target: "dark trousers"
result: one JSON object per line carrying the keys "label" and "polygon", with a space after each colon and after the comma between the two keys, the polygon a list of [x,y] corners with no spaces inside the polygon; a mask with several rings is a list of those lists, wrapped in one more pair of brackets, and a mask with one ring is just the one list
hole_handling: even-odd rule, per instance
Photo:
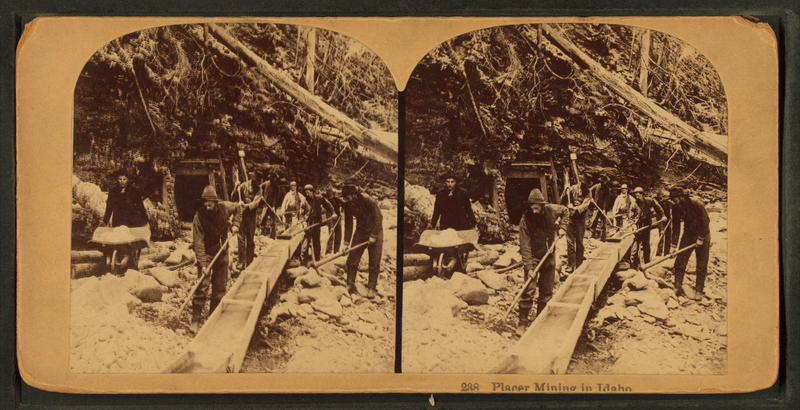
{"label": "dark trousers", "polygon": [[321,230],[319,226],[315,227],[316,228],[311,228],[308,232],[308,238],[310,241],[312,249],[312,256],[314,261],[319,261],[321,252],[320,251],[320,232]]}
{"label": "dark trousers", "polygon": [[567,231],[567,250],[568,266],[572,267],[576,269],[581,265],[584,260],[584,239],[586,222],[585,214],[575,214],[570,221]]}
{"label": "dark trousers", "polygon": [[656,252],[657,256],[667,255],[669,252],[669,248],[670,240],[672,233],[672,226],[669,222],[667,226],[661,233],[660,239],[658,245]]}
{"label": "dark trousers", "polygon": [[[369,266],[368,270],[369,274],[367,287],[371,289],[375,289],[380,271],[380,265],[382,256],[383,236],[383,232],[381,232],[374,243],[367,245],[366,249],[368,253],[369,261]],[[346,264],[348,268],[348,282],[354,281],[360,259],[365,249],[362,247],[351,252],[348,256]],[[369,234],[363,235],[357,235],[354,237],[353,246],[364,242],[369,239]]]}
{"label": "dark trousers", "polygon": [[[530,282],[520,297],[519,306],[521,310],[530,310],[533,305],[533,300],[537,286],[539,289],[539,296],[537,304],[540,310],[548,303],[551,298],[553,293],[555,273],[555,265],[552,253],[547,258],[539,270],[539,275],[537,283]],[[529,273],[526,269],[525,275],[525,279],[527,283]],[[540,259],[534,259],[534,267],[538,264]]]}
{"label": "dark trousers", "polygon": [[596,210],[594,218],[590,229],[593,233],[593,238],[598,238],[602,241],[605,242],[607,238],[607,222],[605,218],[598,209]]}
{"label": "dark trousers", "polygon": [[335,222],[333,227],[329,234],[327,250],[327,253],[338,253],[340,249],[342,237],[342,228],[341,224]]}
{"label": "dark trousers", "polygon": [[238,240],[239,264],[245,267],[249,266],[252,262],[254,258],[255,250],[254,235],[255,237],[256,219],[257,215],[255,211],[249,211],[243,214],[238,235]]}
{"label": "dark trousers", "polygon": [[632,256],[631,265],[635,267],[635,266],[639,266],[639,250],[641,250],[644,256],[642,256],[644,264],[650,262],[651,247],[650,240],[650,230],[645,230],[635,235],[636,243],[632,248],[635,252]]}
{"label": "dark trousers", "polygon": [[[210,306],[209,315],[214,311],[227,291],[228,271],[228,259],[224,252],[223,252],[212,267],[210,275],[206,277],[196,291],[193,297],[193,317],[199,320],[203,308],[210,295]],[[198,278],[203,274],[198,264]]]}
{"label": "dark trousers", "polygon": [[[687,263],[693,251],[696,256],[696,283],[695,290],[702,292],[707,274],[707,268],[710,250],[710,243],[711,239],[710,236],[705,240],[703,245],[677,255],[674,266],[675,272],[675,285],[677,289],[682,285]],[[697,242],[697,235],[686,235],[685,232],[679,244],[679,250]]]}

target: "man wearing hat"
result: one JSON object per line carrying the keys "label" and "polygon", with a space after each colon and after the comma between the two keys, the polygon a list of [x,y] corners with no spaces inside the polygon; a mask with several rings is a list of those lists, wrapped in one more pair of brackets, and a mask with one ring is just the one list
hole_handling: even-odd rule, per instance
{"label": "man wearing hat", "polygon": [[281,213],[284,218],[284,223],[288,225],[292,225],[293,221],[300,221],[308,214],[309,208],[308,204],[304,195],[300,194],[297,189],[297,181],[291,181],[289,185],[289,191],[285,196],[281,206]]}
{"label": "man wearing hat", "polygon": [[254,240],[258,211],[264,197],[261,188],[261,184],[263,173],[259,170],[251,172],[249,181],[242,182],[238,190],[240,197],[239,205],[242,207],[242,217],[241,228],[239,231],[238,239],[239,261],[238,270],[241,271],[251,264],[254,258],[255,248]]}
{"label": "man wearing hat", "polygon": [[328,245],[326,249],[328,254],[338,253],[341,245],[342,237],[342,227],[340,222],[343,212],[344,202],[341,191],[333,187],[329,187],[326,193],[326,198],[332,205],[334,214],[337,216],[336,220],[329,222],[329,234]]}
{"label": "man wearing hat", "polygon": [[[649,197],[645,196],[644,190],[640,187],[636,187],[633,192],[637,205],[641,211],[637,224],[637,228],[643,228],[658,223],[659,231],[663,228],[663,223],[666,221],[663,209],[657,201]],[[651,257],[650,235],[651,229],[646,229],[636,235],[636,239],[643,253],[643,261],[646,265],[650,261]],[[634,256],[631,265],[633,269],[637,268],[639,260]]]}
{"label": "man wearing hat", "polygon": [[[333,207],[329,201],[321,195],[317,195],[315,189],[312,184],[307,184],[304,188],[306,195],[306,199],[309,205],[310,210],[307,219],[309,226],[316,224],[321,223],[323,209],[329,217],[334,214]],[[321,227],[317,226],[309,229],[308,234],[311,241],[313,257],[313,261],[319,261],[321,256],[320,237]]]}
{"label": "man wearing hat", "polygon": [[603,174],[599,178],[599,182],[593,186],[590,190],[598,209],[594,216],[590,228],[593,232],[593,237],[605,242],[607,233],[606,224],[606,219],[603,214],[607,215],[611,212],[613,205],[612,188],[609,183],[610,179],[607,175]]}
{"label": "man wearing hat", "polygon": [[[228,261],[227,252],[220,252],[222,246],[228,238],[229,220],[233,214],[233,222],[230,228],[232,236],[238,234],[242,218],[242,210],[238,203],[219,200],[213,186],[206,186],[201,197],[202,205],[195,214],[193,222],[193,247],[195,252],[199,278],[205,270],[208,274],[197,289],[193,297],[192,321],[189,330],[195,334],[198,330],[203,308],[209,296],[208,288],[210,283],[211,290],[209,315],[216,309],[227,290],[228,268]],[[220,254],[213,266],[208,266],[219,251]]]}
{"label": "man wearing hat", "polygon": [[440,229],[469,230],[473,228],[478,224],[472,209],[470,200],[465,190],[457,186],[458,182],[454,174],[449,173],[444,176],[446,188],[437,193],[429,229],[435,229],[438,223]]}
{"label": "man wearing hat", "polygon": [[568,261],[565,270],[566,273],[571,273],[581,265],[584,259],[584,246],[583,242],[585,233],[586,219],[586,215],[593,199],[590,190],[591,180],[588,174],[584,173],[579,178],[579,182],[567,188],[564,193],[561,199],[561,203],[566,205],[571,210],[569,229],[567,229],[567,242],[568,246],[567,255]]}
{"label": "man wearing hat", "polygon": [[623,227],[623,222],[635,220],[639,213],[639,209],[634,198],[629,195],[628,190],[628,185],[623,183],[620,189],[621,193],[617,197],[614,203],[610,217],[614,218],[618,227]]}
{"label": "man wearing hat", "polygon": [[[354,184],[349,183],[344,186],[342,191],[345,201],[344,211],[345,227],[345,242],[355,245],[368,242],[367,248],[369,260],[367,295],[363,295],[370,299],[375,297],[382,255],[383,237],[383,225],[382,214],[376,200],[366,193],[359,192]],[[350,293],[356,292],[355,283],[359,261],[364,251],[364,247],[354,250],[349,254],[346,262],[347,270],[347,286]],[[356,229],[353,233],[353,219],[356,223]]]}
{"label": "man wearing hat", "polygon": [[[555,204],[547,204],[540,190],[534,189],[530,192],[527,202],[530,208],[524,212],[519,225],[519,236],[520,252],[525,270],[525,282],[534,273],[534,269],[545,255],[550,246],[557,240],[565,235],[570,223],[570,210],[566,207]],[[552,252],[543,263],[540,269],[537,283],[530,282],[522,294],[519,301],[519,318],[516,334],[521,337],[530,322],[530,313],[533,303],[533,298],[538,284],[539,290],[539,296],[537,304],[537,314],[541,312],[552,297],[555,274],[555,264]]]}
{"label": "man wearing hat", "polygon": [[[696,282],[694,300],[701,300],[703,296],[704,284],[706,278],[711,242],[710,238],[709,217],[704,204],[699,198],[689,197],[681,187],[670,188],[670,201],[672,205],[673,218],[672,241],[672,248],[670,253],[675,252],[679,237],[680,241],[679,250],[695,243],[695,248],[677,255],[674,266],[675,288],[676,294],[687,296],[682,288],[684,276],[689,257],[693,251],[696,257]],[[679,234],[681,223],[683,224],[683,235]]]}

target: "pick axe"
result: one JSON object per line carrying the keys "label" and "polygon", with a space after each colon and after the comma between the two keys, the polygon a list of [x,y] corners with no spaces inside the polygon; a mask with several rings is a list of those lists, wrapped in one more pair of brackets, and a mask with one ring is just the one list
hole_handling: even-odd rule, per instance
{"label": "pick axe", "polygon": [[181,314],[192,298],[199,287],[210,273],[213,266],[216,261],[222,253],[227,247],[229,242],[234,235],[229,236],[215,256],[207,267],[202,270],[202,274],[201,276],[191,290],[175,316],[175,318],[180,318]]}
{"label": "pick axe", "polygon": [[661,285],[670,289],[674,289],[674,287],[665,282],[663,279],[654,276],[647,273],[648,269],[668,259],[674,258],[679,254],[692,249],[696,247],[696,243],[688,246],[678,250],[668,255],[666,255],[654,260],[643,266],[640,266],[639,270],[644,274],[646,278],[654,280]]}

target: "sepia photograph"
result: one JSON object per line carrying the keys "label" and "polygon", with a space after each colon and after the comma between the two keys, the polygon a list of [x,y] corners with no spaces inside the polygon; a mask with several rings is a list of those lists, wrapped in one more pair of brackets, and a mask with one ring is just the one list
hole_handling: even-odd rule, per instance
{"label": "sepia photograph", "polygon": [[398,111],[397,89],[388,68],[374,52],[354,39],[326,29],[290,24],[206,24],[165,25],[132,32],[109,41],[85,63],[74,89],[69,365],[71,373],[393,373],[395,368]]}
{"label": "sepia photograph", "polygon": [[682,39],[654,30],[625,25],[572,23],[498,26],[462,34],[436,46],[414,69],[405,91],[405,142],[402,367],[403,373],[464,373],[726,375],[728,370],[728,284],[727,269],[728,103],[723,81],[706,56]]}

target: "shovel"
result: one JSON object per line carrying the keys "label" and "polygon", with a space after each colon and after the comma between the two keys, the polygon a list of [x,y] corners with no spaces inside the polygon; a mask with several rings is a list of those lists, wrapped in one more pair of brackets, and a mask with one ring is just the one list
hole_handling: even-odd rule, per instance
{"label": "shovel", "polygon": [[333,218],[333,216],[331,217],[326,219],[322,221],[309,226],[308,226],[302,230],[296,232],[292,234],[286,234],[285,231],[277,236],[277,239],[282,240],[288,240],[301,233],[309,231],[309,230],[328,222],[329,221]]}
{"label": "shovel", "polygon": [[553,252],[556,242],[555,240],[549,248],[546,254],[540,260],[533,272],[525,283],[522,288],[517,294],[515,298],[510,305],[502,318],[501,323],[505,323],[507,317],[519,300],[522,294],[529,285],[534,279],[538,279],[538,274],[539,270],[548,256]]}
{"label": "shovel", "polygon": [[207,267],[203,269],[201,277],[199,278],[197,282],[190,291],[187,297],[175,316],[175,318],[179,318],[181,314],[190,301],[193,297],[195,293],[206,277],[209,273],[214,264],[219,257],[226,248],[233,235],[227,237],[227,239],[218,252]]}
{"label": "shovel", "polygon": [[668,255],[666,255],[652,261],[644,266],[640,266],[639,270],[644,274],[646,278],[654,280],[661,285],[671,289],[675,288],[664,281],[663,279],[656,277],[647,273],[648,269],[668,259],[675,257],[679,254],[686,251],[690,250],[696,247],[696,244],[693,244],[678,250]]}
{"label": "shovel", "polygon": [[623,235],[622,237],[616,238],[607,238],[607,242],[620,242],[624,239],[628,237],[639,233],[643,231],[651,229],[655,227],[660,223],[666,221],[666,218],[662,218],[662,220],[656,222],[650,225],[646,226],[645,226],[627,234]]}
{"label": "shovel", "polygon": [[316,269],[342,256],[347,255],[353,251],[360,248],[367,246],[369,244],[369,240],[364,242],[356,245],[352,247],[347,249],[331,255],[319,261],[314,262],[310,264],[310,268]]}

